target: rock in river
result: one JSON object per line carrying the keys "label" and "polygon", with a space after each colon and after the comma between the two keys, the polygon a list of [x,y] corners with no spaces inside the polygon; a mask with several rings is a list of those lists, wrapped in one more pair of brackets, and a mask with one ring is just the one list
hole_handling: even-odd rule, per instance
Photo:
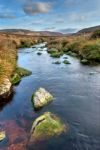
{"label": "rock in river", "polygon": [[5,78],[3,82],[0,86],[0,99],[7,98],[11,93],[11,89],[12,85],[9,79],[7,78]]}
{"label": "rock in river", "polygon": [[53,96],[47,91],[43,88],[40,88],[33,94],[32,99],[33,106],[35,109],[39,109],[46,105],[53,100]]}
{"label": "rock in river", "polygon": [[0,141],[4,140],[6,138],[5,131],[1,131],[3,132],[0,132]]}
{"label": "rock in river", "polygon": [[47,112],[45,113],[39,117],[33,122],[33,127],[32,125],[30,140],[29,139],[30,143],[43,140],[47,139],[51,137],[60,135],[60,134],[65,132],[68,131],[68,126],[67,126],[61,122],[61,120],[55,115],[49,112]]}

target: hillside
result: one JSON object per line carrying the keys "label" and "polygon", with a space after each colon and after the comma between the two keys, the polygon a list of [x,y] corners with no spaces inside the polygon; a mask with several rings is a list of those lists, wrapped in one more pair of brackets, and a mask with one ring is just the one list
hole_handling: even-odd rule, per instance
{"label": "hillside", "polygon": [[85,28],[77,32],[78,34],[85,33],[89,33],[93,32],[97,30],[100,30],[100,24],[99,26],[89,27],[90,28]]}
{"label": "hillside", "polygon": [[58,32],[42,31],[34,31],[22,29],[2,29],[4,30],[0,30],[1,34],[2,33],[14,34],[25,35],[38,36],[63,36],[63,34]]}

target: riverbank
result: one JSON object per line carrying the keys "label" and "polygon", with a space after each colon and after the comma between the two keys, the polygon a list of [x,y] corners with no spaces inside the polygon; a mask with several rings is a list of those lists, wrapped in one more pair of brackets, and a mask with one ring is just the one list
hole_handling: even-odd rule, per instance
{"label": "riverbank", "polygon": [[37,40],[37,39],[30,37],[32,38],[26,37],[24,37],[12,35],[0,34],[0,99],[8,97],[11,93],[13,83],[14,84],[16,84],[20,82],[21,78],[21,77],[26,76],[32,73],[29,73],[31,72],[22,68],[19,68],[17,65],[17,57],[18,59],[17,52],[18,54],[17,49],[20,47],[29,47],[38,41]]}
{"label": "riverbank", "polygon": [[[59,58],[61,55],[66,54],[74,57],[78,57],[79,58],[81,63],[87,65],[93,65],[100,64],[100,34],[98,37],[98,32],[94,32],[92,35],[88,35],[88,36],[83,34],[78,36],[79,35],[75,36],[70,36],[65,38],[64,36],[64,38],[54,39],[50,41],[49,41],[48,46],[49,50],[48,48],[48,53],[52,54],[51,55],[51,57]],[[97,37],[96,35],[97,33]]]}

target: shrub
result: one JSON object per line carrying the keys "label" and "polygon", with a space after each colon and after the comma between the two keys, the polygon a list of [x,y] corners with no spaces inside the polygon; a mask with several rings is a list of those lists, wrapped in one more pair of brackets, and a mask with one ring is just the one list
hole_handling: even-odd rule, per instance
{"label": "shrub", "polygon": [[93,45],[86,45],[82,48],[81,53],[82,57],[87,59],[88,60],[100,61],[100,45],[95,44]]}
{"label": "shrub", "polygon": [[96,30],[92,35],[91,38],[100,38],[100,30]]}

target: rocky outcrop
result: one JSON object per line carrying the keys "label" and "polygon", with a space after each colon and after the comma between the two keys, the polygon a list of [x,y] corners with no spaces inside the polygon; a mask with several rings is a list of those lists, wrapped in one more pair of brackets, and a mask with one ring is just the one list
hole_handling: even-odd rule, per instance
{"label": "rocky outcrop", "polygon": [[32,99],[33,106],[35,109],[39,109],[46,105],[53,100],[53,96],[43,88],[40,88],[33,94]]}
{"label": "rocky outcrop", "polygon": [[30,138],[29,143],[35,142],[47,139],[54,136],[57,136],[64,132],[68,131],[68,126],[67,126],[61,122],[61,121],[58,117],[53,114],[49,112],[47,112],[45,113],[36,119],[33,123],[32,129],[31,130],[31,134]]}
{"label": "rocky outcrop", "polygon": [[9,97],[9,96],[11,93],[12,85],[9,79],[8,78],[4,79],[4,80],[0,86],[0,99],[3,99]]}

